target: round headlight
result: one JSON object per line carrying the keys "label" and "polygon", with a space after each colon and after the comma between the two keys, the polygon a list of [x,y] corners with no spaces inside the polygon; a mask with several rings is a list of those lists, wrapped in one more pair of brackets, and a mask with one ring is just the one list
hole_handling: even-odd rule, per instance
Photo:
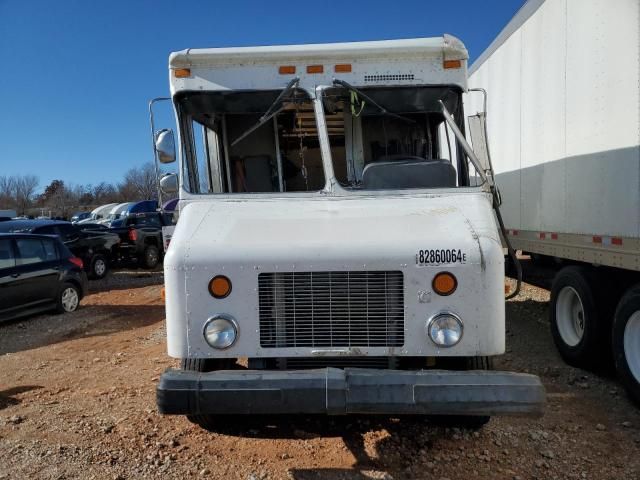
{"label": "round headlight", "polygon": [[457,344],[462,337],[463,331],[463,325],[461,320],[456,315],[449,313],[440,313],[432,318],[428,323],[427,326],[428,335],[434,343],[440,347],[451,347]]}
{"label": "round headlight", "polygon": [[236,340],[238,332],[237,326],[235,321],[231,316],[225,315],[216,315],[207,321],[204,327],[204,336],[206,341],[211,347],[219,349],[225,349],[231,346]]}

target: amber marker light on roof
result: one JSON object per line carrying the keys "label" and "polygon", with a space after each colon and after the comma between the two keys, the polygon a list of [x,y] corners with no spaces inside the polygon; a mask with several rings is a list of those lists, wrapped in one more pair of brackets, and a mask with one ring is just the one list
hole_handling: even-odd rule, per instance
{"label": "amber marker light on roof", "polygon": [[462,64],[461,60],[444,60],[443,63],[443,68],[446,69],[454,69],[461,68]]}
{"label": "amber marker light on roof", "polygon": [[177,78],[187,78],[191,76],[191,70],[186,68],[182,68],[178,69],[174,69],[174,76]]}
{"label": "amber marker light on roof", "polygon": [[449,272],[439,272],[434,278],[432,282],[432,287],[435,293],[442,296],[447,296],[453,294],[457,287],[457,280],[455,276]]}
{"label": "amber marker light on roof", "polygon": [[286,66],[279,66],[279,74],[295,74],[296,72],[296,67],[294,66],[288,65]]}
{"label": "amber marker light on roof", "polygon": [[333,70],[337,73],[350,73],[352,70],[352,65],[350,64],[336,64]]}
{"label": "amber marker light on roof", "polygon": [[215,298],[220,299],[226,298],[230,294],[232,289],[232,285],[230,281],[226,276],[222,275],[217,275],[211,279],[208,286],[210,294]]}
{"label": "amber marker light on roof", "polygon": [[306,71],[308,74],[312,74],[323,73],[324,70],[323,65],[309,65],[306,67]]}

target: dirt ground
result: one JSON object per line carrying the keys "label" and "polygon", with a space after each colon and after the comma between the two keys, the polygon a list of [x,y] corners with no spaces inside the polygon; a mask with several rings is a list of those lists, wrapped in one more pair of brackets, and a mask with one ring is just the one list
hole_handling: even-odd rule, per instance
{"label": "dirt ground", "polygon": [[541,419],[495,418],[479,432],[432,426],[423,419],[357,418],[289,418],[274,425],[242,427],[219,434],[207,433],[181,417],[161,417],[155,410],[155,386],[162,371],[176,362],[165,355],[164,311],[160,297],[162,273],[116,272],[103,281],[91,283],[92,291],[77,312],[63,316],[45,315],[0,325],[0,478],[83,479],[175,478],[290,479],[569,479],[640,479],[640,410],[632,405],[615,379],[605,373],[599,375],[565,366],[553,347],[547,320],[548,290],[526,284],[520,296],[507,304],[507,353],[497,361],[496,368],[539,374],[548,390],[547,414]]}

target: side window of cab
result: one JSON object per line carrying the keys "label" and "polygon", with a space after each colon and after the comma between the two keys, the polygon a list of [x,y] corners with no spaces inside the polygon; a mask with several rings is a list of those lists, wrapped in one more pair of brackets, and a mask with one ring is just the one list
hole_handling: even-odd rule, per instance
{"label": "side window of cab", "polygon": [[0,270],[11,268],[16,266],[15,256],[13,251],[12,240],[8,239],[0,239]]}

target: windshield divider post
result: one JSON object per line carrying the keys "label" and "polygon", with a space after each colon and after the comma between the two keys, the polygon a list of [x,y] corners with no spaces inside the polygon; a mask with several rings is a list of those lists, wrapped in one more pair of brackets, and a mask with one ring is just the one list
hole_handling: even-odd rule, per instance
{"label": "windshield divider post", "polygon": [[320,86],[316,87],[315,97],[313,101],[316,120],[316,125],[321,153],[325,177],[325,191],[333,192],[337,183],[333,167],[333,162],[331,152],[331,148],[327,130],[323,101],[323,90],[327,87]]}

